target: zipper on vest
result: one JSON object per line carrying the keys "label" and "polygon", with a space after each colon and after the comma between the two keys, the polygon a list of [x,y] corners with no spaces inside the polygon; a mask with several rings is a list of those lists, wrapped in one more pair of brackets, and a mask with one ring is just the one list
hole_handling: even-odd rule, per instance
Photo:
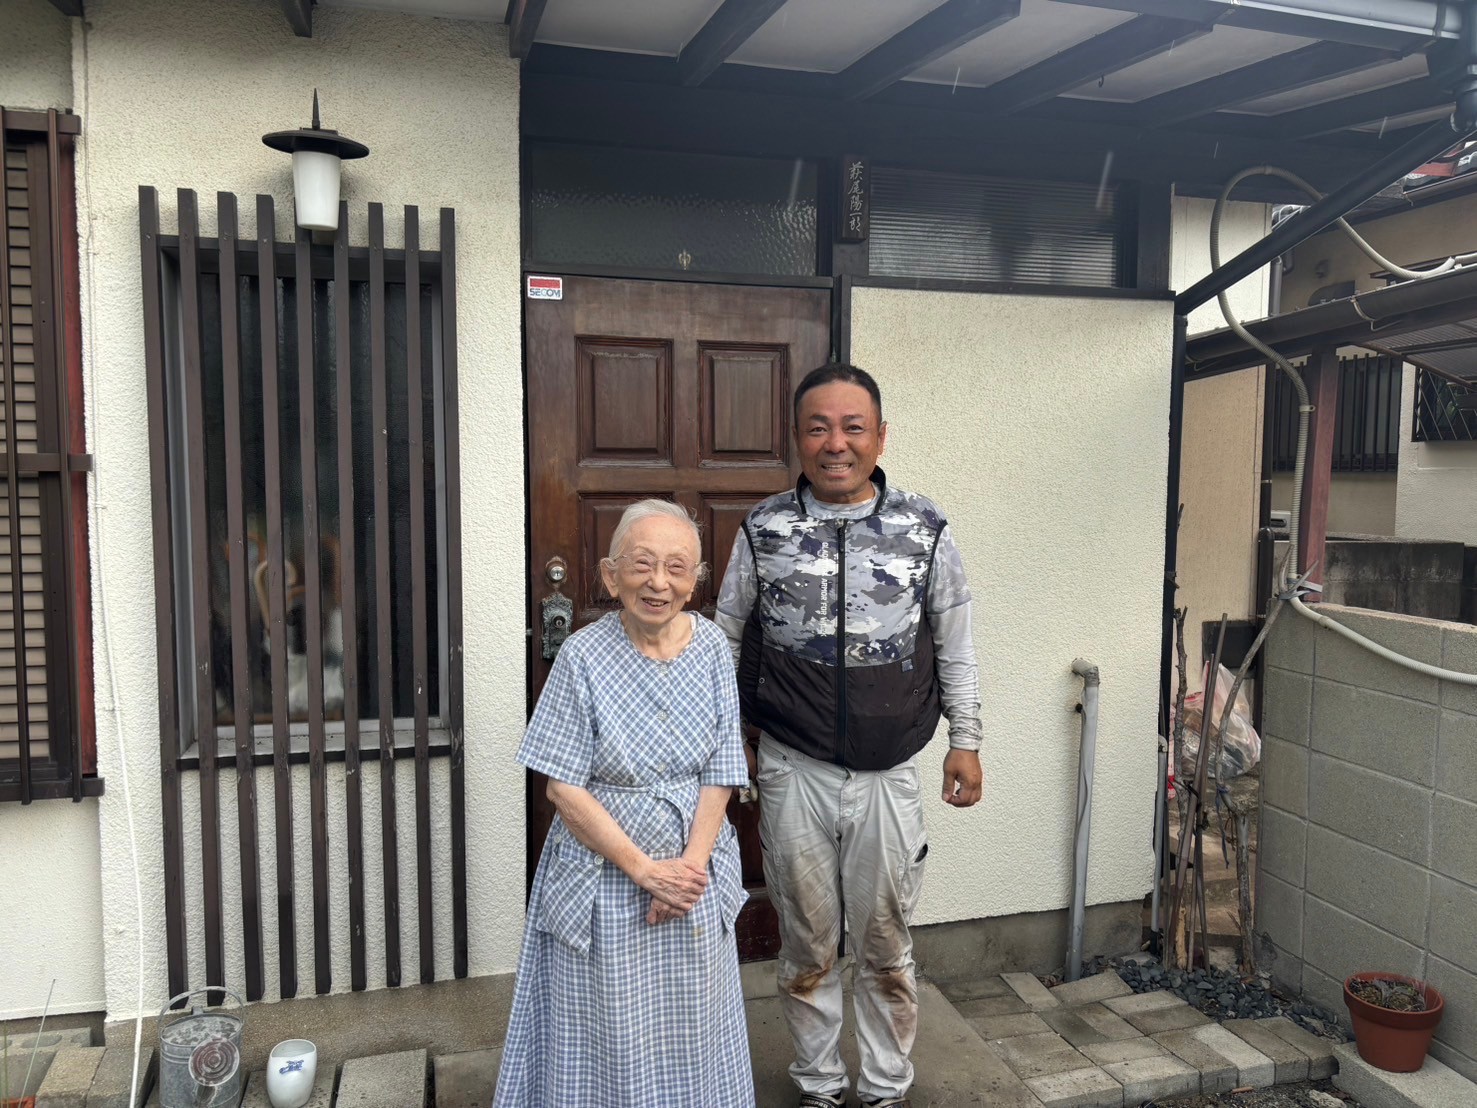
{"label": "zipper on vest", "polygon": [[845,764],[845,749],[847,730],[847,711],[845,673],[845,624],[846,590],[845,584],[846,568],[846,542],[847,520],[841,519],[838,526],[837,551],[838,566],[837,585],[837,626],[836,630],[838,658],[837,675],[836,740],[835,760],[838,765]]}

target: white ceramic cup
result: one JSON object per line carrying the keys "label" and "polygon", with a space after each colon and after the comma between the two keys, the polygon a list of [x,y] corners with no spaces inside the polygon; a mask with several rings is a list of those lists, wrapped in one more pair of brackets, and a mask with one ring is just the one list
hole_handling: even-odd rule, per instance
{"label": "white ceramic cup", "polygon": [[311,1096],[315,1082],[317,1054],[316,1046],[306,1039],[291,1039],[279,1043],[271,1049],[266,1068],[266,1089],[268,1098],[273,1108],[303,1108]]}

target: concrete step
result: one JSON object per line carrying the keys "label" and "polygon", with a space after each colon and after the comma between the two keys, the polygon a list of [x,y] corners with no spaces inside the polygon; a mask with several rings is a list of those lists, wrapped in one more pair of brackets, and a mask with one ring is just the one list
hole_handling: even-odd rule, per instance
{"label": "concrete step", "polygon": [[1477,1103],[1477,1084],[1429,1056],[1420,1071],[1403,1074],[1392,1073],[1373,1067],[1359,1056],[1354,1043],[1340,1044],[1333,1050],[1339,1068],[1333,1079],[1336,1086],[1355,1097],[1364,1108],[1469,1108]]}
{"label": "concrete step", "polygon": [[437,1057],[434,1061],[435,1108],[488,1108],[492,1101],[502,1057],[502,1046],[491,1048],[457,1052]]}
{"label": "concrete step", "polygon": [[353,1059],[343,1063],[336,1102],[337,1108],[426,1108],[427,1051],[422,1049]]}

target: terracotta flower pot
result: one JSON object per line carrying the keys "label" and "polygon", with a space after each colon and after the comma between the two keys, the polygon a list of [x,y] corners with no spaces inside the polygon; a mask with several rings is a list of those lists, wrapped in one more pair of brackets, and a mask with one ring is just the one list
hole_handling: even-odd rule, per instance
{"label": "terracotta flower pot", "polygon": [[[1348,978],[1344,985],[1344,999],[1351,1015],[1358,1052],[1365,1061],[1378,1068],[1392,1072],[1412,1072],[1422,1068],[1432,1037],[1444,1014],[1444,998],[1434,986],[1401,975],[1384,973],[1359,973]],[[1426,1011],[1404,1012],[1378,1007],[1355,996],[1348,986],[1354,981],[1389,981],[1410,984],[1423,992],[1427,1005]]]}

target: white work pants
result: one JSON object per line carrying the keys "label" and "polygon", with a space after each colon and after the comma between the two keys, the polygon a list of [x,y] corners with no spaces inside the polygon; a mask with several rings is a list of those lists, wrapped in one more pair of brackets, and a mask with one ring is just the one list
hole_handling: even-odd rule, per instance
{"label": "white work pants", "polygon": [[905,1096],[914,1079],[909,1057],[917,1030],[917,990],[908,924],[920,892],[927,846],[920,794],[920,775],[914,759],[886,771],[854,771],[807,756],[765,735],[758,751],[758,778],[766,886],[777,911],[781,941],[778,976],[779,996],[798,1058],[789,1069],[801,1091],[839,1096],[847,1089],[847,1073],[838,1048],[842,1024],[842,983],[836,962],[843,921],[855,962],[854,1003],[860,1059],[857,1092],[866,1099]]}

